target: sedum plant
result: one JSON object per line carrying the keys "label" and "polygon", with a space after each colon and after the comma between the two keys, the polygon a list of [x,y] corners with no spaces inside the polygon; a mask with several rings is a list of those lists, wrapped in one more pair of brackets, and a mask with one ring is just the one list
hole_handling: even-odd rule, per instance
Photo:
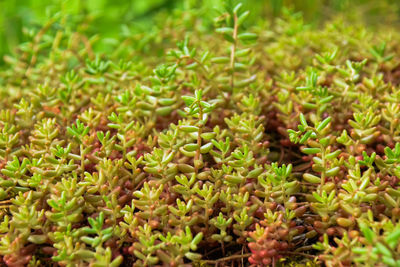
{"label": "sedum plant", "polygon": [[387,24],[383,31],[368,27],[363,22],[332,18],[317,28],[307,24],[302,15],[287,8],[275,21],[253,18],[246,5],[225,0],[214,21],[209,20],[187,0],[187,5],[171,14],[158,13],[161,19],[148,34],[122,34],[113,53],[98,53],[98,42],[108,43],[100,36],[90,36],[80,27],[90,27],[90,17],[82,16],[82,25],[64,13],[49,14],[48,22],[40,28],[27,29],[27,40],[15,48],[18,53],[4,58],[6,65],[0,72],[0,259],[2,266],[283,266],[400,266],[400,117],[399,34]]}

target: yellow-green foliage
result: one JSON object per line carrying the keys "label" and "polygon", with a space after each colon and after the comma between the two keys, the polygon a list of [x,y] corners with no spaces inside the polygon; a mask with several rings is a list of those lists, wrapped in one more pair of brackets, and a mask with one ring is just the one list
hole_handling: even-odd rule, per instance
{"label": "yellow-green foliage", "polygon": [[15,55],[5,57],[6,65],[0,73],[0,262],[9,266],[41,266],[52,263],[62,266],[202,266],[225,265],[266,266],[270,265],[311,266],[324,264],[328,266],[400,266],[400,88],[400,34],[388,25],[372,29],[359,22],[335,18],[315,28],[305,23],[301,14],[285,9],[282,16],[272,21],[265,19],[254,25],[248,22],[251,15],[243,6],[228,3],[214,22],[214,30],[209,30],[195,10],[176,11],[150,32],[120,37],[110,53],[98,53],[94,50],[98,37],[85,35],[68,17],[57,14],[40,29],[32,29],[29,40],[17,46]]}

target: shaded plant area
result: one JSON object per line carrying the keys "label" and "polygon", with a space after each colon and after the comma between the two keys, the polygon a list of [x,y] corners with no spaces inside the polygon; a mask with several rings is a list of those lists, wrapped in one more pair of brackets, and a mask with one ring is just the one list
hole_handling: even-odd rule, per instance
{"label": "shaded plant area", "polygon": [[[168,19],[173,18],[186,25],[186,29],[190,30],[193,26],[193,21],[189,17],[176,14],[183,12],[187,14],[194,11],[197,21],[201,21],[203,30],[211,31],[213,27],[212,21],[224,4],[224,0],[129,0],[38,0],[1,0],[0,5],[0,66],[4,66],[3,55],[14,54],[16,46],[21,43],[28,42],[35,33],[54,16],[58,16],[68,20],[69,27],[75,32],[97,39],[91,48],[97,53],[110,54],[118,47],[120,42],[126,41],[126,37],[136,34],[142,34],[142,41],[134,44],[147,50],[146,40],[150,38],[156,38],[160,29],[166,30],[163,24]],[[247,0],[243,2],[244,9],[250,10],[252,15],[247,20],[246,24],[256,24],[260,19],[272,21],[281,15],[287,7],[292,7],[296,10],[302,12],[306,21],[313,24],[320,24],[339,13],[347,17],[362,21],[370,25],[385,25],[393,23],[399,23],[400,3],[395,0],[384,0],[380,1],[370,0]],[[56,27],[63,23],[61,19],[54,22]],[[159,53],[163,53],[165,47],[160,47]],[[155,23],[159,24],[155,28]]]}
{"label": "shaded plant area", "polygon": [[252,25],[250,12],[241,4],[225,1],[213,23],[213,31],[206,30],[196,9],[179,9],[159,23],[152,32],[127,35],[108,53],[97,53],[94,48],[101,38],[81,32],[75,22],[57,12],[39,29],[33,28],[27,36],[28,40],[17,47],[15,53],[4,58],[6,65],[0,74],[0,263],[7,266],[363,266],[400,266],[400,77],[399,72],[400,34],[389,25],[374,30],[360,22],[334,18],[317,29],[307,24],[300,13],[286,8],[272,23],[267,19]]}

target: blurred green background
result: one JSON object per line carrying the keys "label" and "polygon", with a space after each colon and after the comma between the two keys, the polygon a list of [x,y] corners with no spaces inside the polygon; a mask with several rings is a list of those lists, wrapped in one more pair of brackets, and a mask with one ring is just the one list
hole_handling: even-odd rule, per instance
{"label": "blurred green background", "polygon": [[[84,22],[83,18],[91,18],[84,31],[89,35],[98,34],[103,38],[117,39],[124,30],[133,33],[146,32],[156,25],[163,25],[156,22],[160,17],[178,13],[183,10],[190,10],[197,13],[199,17],[203,19],[204,25],[211,25],[212,19],[217,13],[213,11],[221,4],[223,0],[0,0],[0,65],[4,55],[12,52],[17,45],[25,41],[24,29],[35,27],[39,28],[52,16],[58,12],[81,24]],[[283,8],[288,7],[303,13],[305,21],[313,25],[319,25],[326,19],[335,15],[362,16],[364,21],[372,26],[381,23],[398,23],[400,11],[400,0],[242,0],[246,7],[253,12],[252,20],[270,20],[281,14]]]}

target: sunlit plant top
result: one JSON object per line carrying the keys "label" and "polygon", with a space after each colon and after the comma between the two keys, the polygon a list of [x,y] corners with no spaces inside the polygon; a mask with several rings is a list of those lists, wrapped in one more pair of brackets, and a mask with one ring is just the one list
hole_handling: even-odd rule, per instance
{"label": "sunlit plant top", "polygon": [[97,54],[92,48],[98,38],[81,34],[64,18],[56,14],[43,28],[27,30],[28,41],[17,47],[15,55],[4,57],[7,65],[0,73],[0,263],[9,266],[272,266],[303,264],[309,266],[400,266],[400,109],[399,34],[388,27],[381,32],[376,32],[356,23],[348,24],[340,20],[332,20],[319,30],[305,24],[300,14],[286,10],[281,18],[254,26],[248,23],[250,13],[240,4],[227,4],[215,20],[213,32],[200,27],[195,12],[181,12],[166,20],[162,30],[128,37],[110,54]]}

